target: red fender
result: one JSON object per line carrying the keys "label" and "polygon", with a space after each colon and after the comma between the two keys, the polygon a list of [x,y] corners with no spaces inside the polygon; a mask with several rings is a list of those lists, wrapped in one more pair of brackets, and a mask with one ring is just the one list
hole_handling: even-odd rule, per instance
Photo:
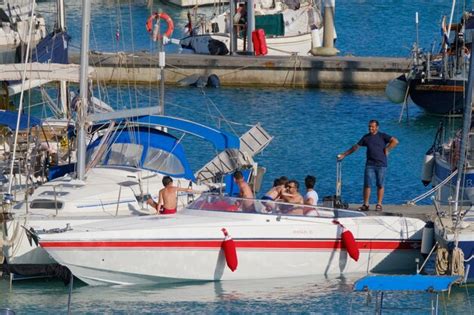
{"label": "red fender", "polygon": [[252,33],[252,41],[254,49],[255,56],[258,56],[262,54],[261,50],[261,46],[259,38],[257,31],[258,30],[254,30]]}
{"label": "red fender", "polygon": [[264,29],[259,29],[257,30],[256,30],[259,41],[260,51],[261,55],[266,55],[268,54],[268,50],[266,42],[266,37]]}
{"label": "red fender", "polygon": [[221,228],[222,232],[223,232],[225,237],[223,242],[222,243],[221,247],[224,252],[224,253],[226,260],[227,265],[232,272],[236,270],[238,265],[238,261],[235,243],[233,239],[230,236],[225,228]]}
{"label": "red fender", "polygon": [[345,228],[339,221],[335,220],[333,222],[334,224],[338,224],[342,229],[341,237],[342,243],[342,247],[345,248],[349,255],[353,260],[358,261],[360,253],[357,244],[353,235],[351,231]]}

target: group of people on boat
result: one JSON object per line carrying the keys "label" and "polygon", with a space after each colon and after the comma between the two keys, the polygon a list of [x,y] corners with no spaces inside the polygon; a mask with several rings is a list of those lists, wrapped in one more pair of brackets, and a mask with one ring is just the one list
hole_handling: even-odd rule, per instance
{"label": "group of people on boat", "polygon": [[[294,179],[289,180],[286,176],[282,176],[274,180],[272,188],[263,195],[259,200],[270,201],[299,205],[305,205],[316,206],[319,198],[317,193],[314,188],[316,183],[316,177],[312,175],[308,175],[305,179],[306,192],[304,196],[300,194],[298,181]],[[239,188],[239,197],[244,199],[241,206],[244,211],[255,211],[254,207],[255,203],[252,201],[256,199],[250,186],[244,179],[244,177],[241,171],[236,171],[233,175],[234,180]],[[297,207],[298,208],[289,207],[286,212],[290,212],[293,214],[305,214],[305,208]],[[272,207],[268,207],[267,211],[271,211]],[[308,212],[313,208],[307,208]]]}
{"label": "group of people on boat", "polygon": [[[367,148],[363,190],[363,205],[357,210],[364,211],[369,210],[369,201],[371,189],[374,183],[377,188],[377,202],[375,210],[382,211],[382,204],[384,193],[384,188],[385,174],[387,166],[387,157],[390,151],[399,143],[396,138],[385,133],[379,131],[379,122],[376,120],[370,120],[368,126],[369,132],[366,134],[355,144],[351,148],[337,156],[338,161],[342,161],[347,156],[355,152],[363,145]],[[316,177],[312,175],[305,176],[305,186],[306,192],[304,196],[299,192],[299,184],[297,180],[293,179],[289,180],[286,176],[282,176],[274,180],[272,188],[264,194],[261,200],[300,205],[317,206],[319,198],[318,194],[315,189]],[[177,207],[177,193],[181,191],[191,193],[198,193],[189,188],[182,188],[174,186],[172,178],[168,176],[164,176],[163,181],[164,188],[159,191],[158,202],[154,202],[150,197],[146,202],[162,214],[171,214],[176,213]],[[238,170],[233,173],[233,178],[239,189],[239,197],[242,198],[238,206],[244,211],[255,211],[255,198],[253,190],[245,180],[242,172]],[[294,211],[304,212],[305,207],[301,207]]]}

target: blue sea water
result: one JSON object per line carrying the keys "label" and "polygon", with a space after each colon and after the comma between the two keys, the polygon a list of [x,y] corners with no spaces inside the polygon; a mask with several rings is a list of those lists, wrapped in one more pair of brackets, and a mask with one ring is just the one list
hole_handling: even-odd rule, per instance
{"label": "blue sea water", "polygon": [[[383,131],[398,138],[401,144],[389,155],[389,167],[386,182],[386,203],[402,203],[426,191],[420,181],[421,164],[425,152],[431,145],[441,117],[428,115],[410,103],[408,120],[398,123],[401,107],[390,103],[381,91],[270,88],[232,88],[206,89],[167,87],[165,96],[167,113],[222,127],[237,134],[243,133],[250,124],[260,122],[274,137],[272,142],[256,160],[267,169],[262,192],[270,187],[273,178],[284,175],[302,182],[307,173],[318,176],[317,189],[321,197],[335,193],[335,156],[347,149],[366,133],[368,119],[379,119]],[[370,313],[374,311],[373,299],[367,306],[366,295],[350,292],[356,276],[345,278],[329,278],[319,277],[258,281],[188,284],[173,286],[93,288],[76,283],[73,293],[73,313],[318,313],[325,314]],[[337,46],[343,55],[407,57],[416,37],[415,24],[415,12],[419,12],[419,45],[429,50],[435,39],[439,45],[441,15],[450,13],[450,1],[343,0],[336,3]],[[149,11],[140,1],[105,1],[92,1],[91,49],[110,51],[157,51],[144,28]],[[59,281],[16,282],[10,291],[7,281],[0,281],[0,308],[9,307],[21,313],[65,313],[68,290]],[[362,179],[365,155],[363,149],[344,160],[342,165],[343,183],[342,190],[344,199],[354,206],[361,202]],[[157,104],[159,96],[157,85],[151,91],[146,86],[121,95],[122,88],[110,87],[102,91],[116,108]],[[472,314],[473,294],[466,288],[455,288],[449,298],[443,296],[441,310],[446,313]],[[427,310],[408,310],[408,306],[429,306],[429,295],[389,295],[387,304],[403,309],[389,311],[393,314],[428,314]],[[183,140],[193,166],[198,167],[212,157],[215,152],[209,145],[186,136]],[[72,37],[72,46],[77,49],[80,45],[81,2],[69,0],[66,4],[68,29]],[[155,0],[154,9],[161,9],[171,15],[176,25],[176,37],[180,36],[186,20],[186,11]],[[51,2],[39,2],[39,8],[47,16],[51,16]],[[167,46],[167,52],[177,52],[177,47]],[[121,38],[115,39],[118,27]]]}

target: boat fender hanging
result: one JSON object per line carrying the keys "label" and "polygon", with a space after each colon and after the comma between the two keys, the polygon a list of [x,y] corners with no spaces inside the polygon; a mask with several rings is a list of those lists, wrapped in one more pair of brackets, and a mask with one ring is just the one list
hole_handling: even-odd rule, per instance
{"label": "boat fender hanging", "polygon": [[386,95],[388,99],[392,102],[396,104],[400,104],[404,102],[407,95],[406,95],[408,87],[408,84],[407,79],[405,75],[400,75],[400,76],[394,79],[390,80],[386,87],[385,92]]}
{"label": "boat fender hanging", "polygon": [[256,30],[259,41],[261,55],[266,55],[268,54],[268,50],[266,42],[266,37],[264,29],[258,29]]}
{"label": "boat fender hanging", "polygon": [[353,235],[351,231],[344,227],[339,221],[335,220],[334,219],[333,223],[338,225],[341,227],[342,231],[341,235],[342,247],[345,247],[349,255],[353,260],[358,261],[360,253],[357,244]]}
{"label": "boat fender hanging", "polygon": [[426,152],[423,163],[421,177],[422,182],[424,186],[427,186],[432,180],[434,169],[435,160],[434,157],[434,148],[432,147]]}
{"label": "boat fender hanging", "polygon": [[173,21],[169,15],[163,12],[159,13],[155,11],[148,19],[146,23],[146,28],[147,32],[151,33],[153,41],[161,40],[164,37],[159,32],[155,31],[154,27],[155,23],[155,20],[159,22],[160,19],[164,19],[167,24],[167,28],[164,34],[165,38],[170,38],[174,30],[174,25]]}
{"label": "boat fender hanging", "polygon": [[223,242],[222,243],[221,247],[224,252],[225,257],[227,265],[232,272],[236,270],[238,265],[238,261],[235,243],[225,228],[220,229],[223,233],[225,237]]}
{"label": "boat fender hanging", "polygon": [[423,229],[422,235],[421,250],[422,251],[420,251],[422,255],[428,255],[431,251],[433,247],[434,237],[434,224],[432,221],[428,221],[425,225]]}
{"label": "boat fender hanging", "polygon": [[262,29],[257,29],[252,32],[252,41],[254,48],[254,52],[256,56],[269,54],[268,53],[268,48],[266,42],[265,31]]}

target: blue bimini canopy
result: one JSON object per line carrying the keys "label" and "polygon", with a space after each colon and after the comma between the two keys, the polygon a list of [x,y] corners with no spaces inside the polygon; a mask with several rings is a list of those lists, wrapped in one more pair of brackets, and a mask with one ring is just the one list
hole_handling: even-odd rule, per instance
{"label": "blue bimini canopy", "polygon": [[354,285],[354,291],[389,291],[422,292],[438,292],[447,291],[453,283],[454,283],[462,278],[459,276],[441,276],[419,275],[370,275],[356,281]]}
{"label": "blue bimini canopy", "polygon": [[[175,177],[183,177],[190,180],[196,180],[188,162],[183,148],[178,139],[167,133],[155,129],[142,126],[136,127],[125,127],[117,129],[110,140],[111,146],[107,153],[101,160],[101,165],[116,165],[137,166]],[[100,144],[102,137],[99,137],[87,147],[87,155],[89,159]]]}
{"label": "blue bimini canopy", "polygon": [[[8,111],[4,110],[0,110],[0,125],[2,126],[6,126],[12,130],[16,130],[18,112]],[[33,116],[28,117],[27,115],[21,115],[19,129],[21,130],[29,128],[36,126],[41,125],[41,120],[37,118],[31,117]]]}
{"label": "blue bimini canopy", "polygon": [[130,120],[140,124],[160,126],[190,134],[208,141],[212,143],[216,149],[220,150],[231,149],[240,149],[240,140],[238,137],[221,130],[216,129],[194,122],[184,119],[167,116],[141,116]]}

